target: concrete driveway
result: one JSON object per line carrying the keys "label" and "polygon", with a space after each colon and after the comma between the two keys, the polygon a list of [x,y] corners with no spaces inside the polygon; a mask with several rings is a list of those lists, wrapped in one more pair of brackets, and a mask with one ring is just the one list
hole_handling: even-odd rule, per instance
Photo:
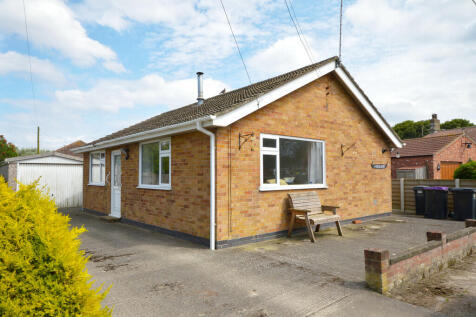
{"label": "concrete driveway", "polygon": [[74,226],[84,225],[89,231],[82,236],[82,247],[91,257],[88,269],[98,283],[114,284],[104,303],[114,308],[114,316],[442,316],[437,313],[374,293],[365,287],[363,249],[369,247],[387,248],[393,252],[425,241],[425,232],[431,230],[454,231],[465,227],[462,222],[431,220],[412,217],[394,216],[358,225],[350,225],[343,228],[344,237],[339,237],[334,228],[319,233],[315,244],[310,243],[306,235],[299,235],[292,239],[279,239],[227,249],[212,251],[198,245],[159,233],[120,223],[107,223],[96,216],[76,210],[67,210]]}

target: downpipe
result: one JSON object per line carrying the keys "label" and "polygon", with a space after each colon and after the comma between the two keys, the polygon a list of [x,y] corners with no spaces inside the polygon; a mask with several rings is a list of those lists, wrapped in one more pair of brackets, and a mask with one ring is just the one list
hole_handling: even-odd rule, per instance
{"label": "downpipe", "polygon": [[215,208],[215,189],[216,185],[215,178],[215,134],[202,127],[201,121],[197,121],[196,126],[197,130],[209,136],[210,140],[210,250],[215,250],[215,240],[216,224],[215,217],[216,219]]}

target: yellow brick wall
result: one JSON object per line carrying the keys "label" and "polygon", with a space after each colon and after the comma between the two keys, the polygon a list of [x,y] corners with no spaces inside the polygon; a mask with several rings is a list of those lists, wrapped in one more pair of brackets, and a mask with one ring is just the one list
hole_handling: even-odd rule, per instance
{"label": "yellow brick wall", "polygon": [[[136,221],[175,231],[183,232],[194,236],[209,239],[209,197],[210,193],[209,180],[209,137],[199,132],[194,132],[171,137],[171,180],[172,190],[138,189],[139,175],[139,144],[135,143],[122,146],[129,148],[130,152],[128,161],[122,154],[122,170],[121,209],[122,217]],[[84,190],[83,207],[89,209],[109,214],[111,191],[109,184],[105,186],[93,186],[87,185],[89,177],[89,153],[84,154]],[[110,174],[111,160],[111,152],[117,148],[106,149],[106,175]]]}
{"label": "yellow brick wall", "polygon": [[[227,127],[217,129],[217,240],[227,240],[286,230],[288,225],[287,200],[287,190],[260,192],[260,152],[259,145],[260,133],[264,133],[317,139],[326,141],[326,175],[328,189],[317,189],[323,204],[340,206],[339,213],[345,219],[367,216],[391,211],[391,172],[389,150],[382,155],[382,148],[388,148],[390,144],[380,131],[370,120],[333,75],[328,75],[284,97]],[[255,141],[246,143],[242,149],[238,149],[239,133],[251,133],[255,133]],[[378,163],[389,163],[388,167],[382,170],[371,168],[371,162]],[[341,143],[348,147],[354,143],[354,147],[341,156]],[[326,101],[326,87],[329,87],[329,94]]]}

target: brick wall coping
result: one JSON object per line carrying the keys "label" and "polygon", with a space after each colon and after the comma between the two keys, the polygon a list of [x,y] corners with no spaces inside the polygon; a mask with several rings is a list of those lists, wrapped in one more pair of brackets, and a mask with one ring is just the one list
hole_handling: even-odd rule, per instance
{"label": "brick wall coping", "polygon": [[439,241],[430,241],[410,248],[396,253],[392,254],[389,261],[390,265],[394,264],[399,262],[410,258],[420,254],[436,248],[441,246],[441,242]]}
{"label": "brick wall coping", "polygon": [[[440,247],[443,241],[428,241],[428,242],[421,244],[399,252],[395,253],[391,255],[389,261],[390,265],[397,263],[404,260],[420,254],[436,248]],[[469,227],[447,234],[446,237],[446,241],[448,242],[456,240],[462,237],[471,235],[472,233],[476,233],[476,227]]]}
{"label": "brick wall coping", "polygon": [[364,249],[365,267],[365,273],[367,285],[372,289],[384,294],[388,293],[391,289],[404,283],[426,277],[433,273],[441,270],[448,266],[450,262],[460,259],[474,251],[476,246],[476,219],[467,219],[465,222],[466,228],[448,234],[440,231],[430,231],[426,233],[427,243],[417,245],[409,249],[395,253],[391,257],[388,250],[378,249]]}

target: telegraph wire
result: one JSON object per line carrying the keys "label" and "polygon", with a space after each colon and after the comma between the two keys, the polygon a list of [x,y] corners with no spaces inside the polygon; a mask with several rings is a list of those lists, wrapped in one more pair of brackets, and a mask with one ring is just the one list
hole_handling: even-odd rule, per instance
{"label": "telegraph wire", "polygon": [[250,76],[243,57],[240,49],[235,35],[231,24],[224,5],[222,0],[220,0],[221,6],[222,8],[227,21],[234,40],[237,50],[241,59],[243,65],[250,84],[252,84],[251,78]]}
{"label": "telegraph wire", "polygon": [[32,71],[31,54],[29,38],[26,9],[25,0],[22,0],[24,17],[25,31],[26,35],[27,49],[28,60],[29,70],[29,75],[31,87],[32,96],[33,100],[34,114],[36,120],[37,128],[37,149],[39,155],[39,124],[37,107],[36,98],[36,93],[35,93],[33,77]]}
{"label": "telegraph wire", "polygon": [[308,42],[307,41],[306,37],[305,37],[299,22],[293,6],[292,1],[293,0],[289,0],[289,5],[293,14],[295,20],[297,24],[297,26],[300,32],[307,47],[309,51],[309,52],[314,64],[315,59],[313,55],[312,50]]}
{"label": "telegraph wire", "polygon": [[283,0],[285,4],[291,20],[295,28],[301,43],[312,65],[314,63],[311,55],[308,49],[305,44],[298,27],[294,19],[289,6],[287,0]]}
{"label": "telegraph wire", "polygon": [[[339,63],[341,59],[342,41],[342,14],[343,4],[343,0],[341,0],[340,3],[340,18],[339,35],[339,55],[338,53]],[[472,0],[474,1],[476,0]]]}

